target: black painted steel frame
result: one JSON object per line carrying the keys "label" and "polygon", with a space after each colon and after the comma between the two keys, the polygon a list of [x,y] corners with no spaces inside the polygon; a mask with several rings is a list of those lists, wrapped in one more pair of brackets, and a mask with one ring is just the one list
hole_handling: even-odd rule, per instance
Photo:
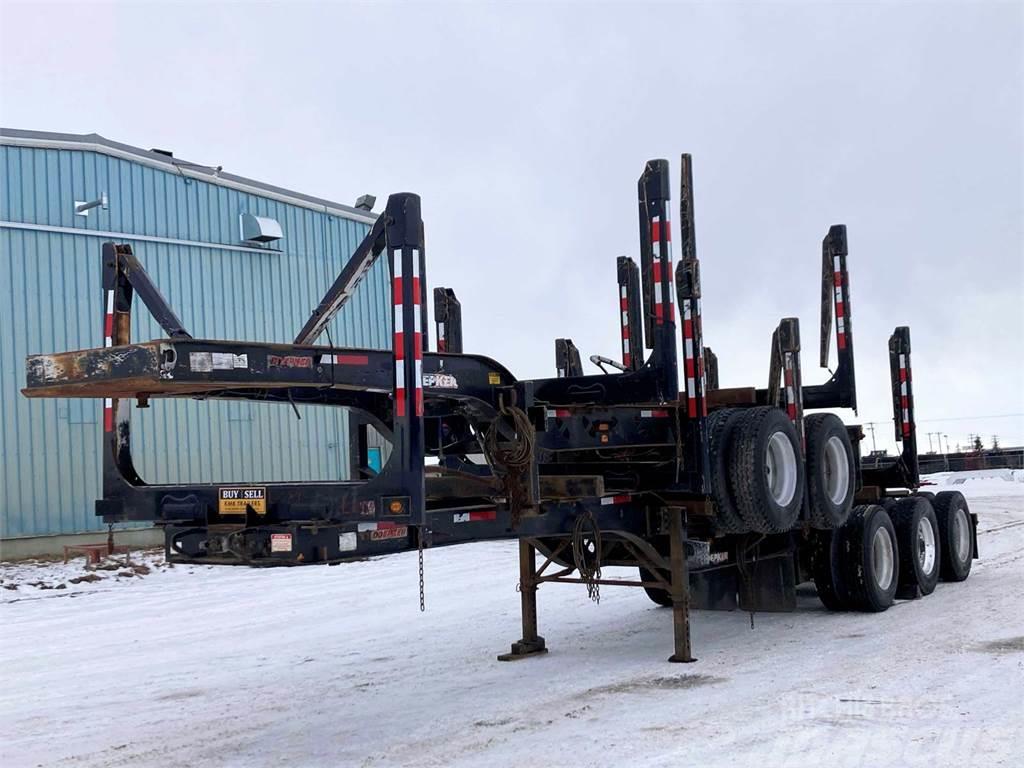
{"label": "black painted steel frame", "polygon": [[[103,458],[103,495],[96,508],[106,521],[149,520],[165,526],[168,555],[255,564],[331,561],[422,546],[502,538],[519,538],[524,637],[503,658],[519,658],[546,650],[536,628],[536,586],[544,582],[594,583],[592,578],[574,578],[564,553],[579,517],[585,514],[611,543],[604,564],[645,566],[655,581],[597,580],[667,590],[673,602],[676,646],[672,661],[690,661],[687,530],[713,536],[713,526],[705,518],[709,470],[706,424],[708,380],[702,334],[700,272],[694,237],[692,172],[689,156],[683,155],[680,203],[680,262],[673,272],[667,161],[649,161],[638,183],[640,269],[626,256],[617,262],[624,372],[584,376],[572,340],[557,340],[557,377],[520,381],[490,357],[462,353],[461,306],[449,288],[435,291],[439,352],[428,352],[424,231],[418,195],[392,194],[385,209],[291,344],[193,339],[125,244],[103,247],[103,283],[108,309],[105,348],[28,358],[27,396],[107,396]],[[219,493],[227,484],[147,484],[136,471],[131,458],[130,402],[155,397],[194,397],[333,406],[350,408],[350,481],[258,483],[263,495],[243,511],[221,511]],[[834,309],[839,365],[826,384],[804,387],[801,380],[799,326],[794,318],[784,319],[774,334],[769,389],[756,391],[756,401],[786,409],[802,434],[803,408],[857,407],[844,226],[832,226],[822,245],[822,366],[827,365]],[[322,346],[314,343],[381,255],[389,259],[394,310],[393,349],[380,350]],[[863,472],[880,487],[916,487],[918,476],[911,383],[909,329],[897,328],[889,342],[896,429],[905,451],[892,465]],[[534,429],[526,476],[518,480],[488,452],[488,431],[507,444],[521,438],[523,417]],[[133,295],[137,294],[168,334],[165,340],[131,344],[129,333]],[[390,454],[379,472],[368,467],[368,433],[372,427],[390,444]],[[683,324],[684,384],[680,392],[675,298]],[[289,551],[275,552],[274,537],[288,535]],[[546,571],[554,560],[564,567],[555,574]],[[717,389],[717,359],[709,376]],[[792,560],[789,549],[771,557]],[[537,552],[547,560],[537,569]]]}

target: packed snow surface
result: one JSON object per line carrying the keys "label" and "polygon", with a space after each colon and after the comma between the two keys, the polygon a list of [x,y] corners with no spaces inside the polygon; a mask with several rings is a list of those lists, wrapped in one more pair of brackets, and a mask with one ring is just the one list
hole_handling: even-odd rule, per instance
{"label": "packed snow surface", "polygon": [[655,607],[640,590],[604,587],[596,606],[581,587],[545,584],[539,594],[540,623],[550,654],[508,664],[494,659],[520,636],[516,544],[504,541],[426,551],[427,613],[418,611],[416,553],[341,565],[270,569],[168,565],[154,552],[108,563],[108,570],[87,571],[83,562],[4,564],[1,612],[0,766],[686,766],[691,765],[980,766],[1024,764],[1024,485],[1014,476],[968,479],[942,474],[932,491],[956,487],[980,516],[980,558],[965,584],[940,584],[934,594],[875,615],[826,612],[806,585],[792,614],[749,614],[697,611],[693,617],[694,665],[671,665],[671,612]]}

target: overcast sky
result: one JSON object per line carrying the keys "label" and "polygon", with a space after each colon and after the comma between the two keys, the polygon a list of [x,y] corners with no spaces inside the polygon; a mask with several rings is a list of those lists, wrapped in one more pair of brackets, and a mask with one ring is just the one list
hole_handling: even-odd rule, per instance
{"label": "overcast sky", "polygon": [[820,241],[831,223],[847,223],[862,422],[878,421],[878,445],[892,444],[886,342],[894,325],[912,327],[919,429],[947,433],[952,447],[973,431],[1024,444],[1024,4],[551,5],[141,4],[15,4],[0,2],[0,123],[7,127],[100,134],[135,146],[172,148],[177,156],[329,199],[350,203],[361,193],[417,192],[422,196],[428,246],[428,280],[454,288],[463,303],[466,351],[493,355],[521,377],[553,375],[553,338],[571,336],[584,354],[619,355],[614,258],[637,253],[636,180],[648,158],[666,157],[677,175],[681,151],[694,155],[698,252],[702,260],[705,340],[718,353],[723,387],[766,383],[771,329],[782,315],[803,320],[805,383],[825,380],[816,365]]}

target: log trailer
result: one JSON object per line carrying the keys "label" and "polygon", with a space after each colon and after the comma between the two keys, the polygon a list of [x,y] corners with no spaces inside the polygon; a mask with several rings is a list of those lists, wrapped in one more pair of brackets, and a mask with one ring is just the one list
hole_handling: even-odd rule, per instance
{"label": "log trailer", "polygon": [[[420,604],[424,547],[513,537],[519,544],[522,636],[501,659],[516,659],[547,651],[537,627],[536,592],[541,583],[584,583],[594,599],[603,585],[641,586],[656,603],[673,608],[674,661],[691,661],[690,608],[794,611],[797,585],[812,580],[824,605],[833,610],[883,611],[896,600],[927,596],[939,580],[964,581],[977,554],[976,520],[959,492],[920,493],[909,328],[897,326],[889,340],[893,417],[900,455],[869,468],[860,464],[861,429],[824,410],[857,408],[846,228],[833,225],[822,242],[820,365],[827,369],[834,326],[838,363],[826,383],[806,386],[802,381],[799,320],[785,317],[772,333],[767,387],[720,388],[716,357],[703,341],[700,273],[695,241],[691,159],[683,154],[678,229],[671,230],[669,164],[663,160],[648,161],[638,183],[640,261],[617,258],[621,361],[592,357],[603,373],[585,376],[572,339],[556,339],[556,377],[521,381],[497,360],[462,350],[461,305],[451,289],[434,289],[437,343],[429,349],[426,266],[420,197],[395,193],[291,345],[192,338],[127,244],[106,243],[102,250],[104,347],[28,357],[26,396],[104,398],[103,481],[95,512],[109,523],[150,520],[163,528],[168,559],[260,565],[333,562],[406,550],[420,550]],[[317,404],[350,409],[351,479],[341,482],[267,482],[163,485],[146,483],[133,465],[130,408],[160,397],[238,399],[282,404]],[[318,346],[320,335],[379,256],[390,265],[394,318],[391,350]],[[136,295],[165,330],[168,338],[132,343],[130,317]],[[374,472],[367,457],[371,428],[391,446],[384,466]],[[638,579],[608,578],[602,568],[634,567]],[[673,268],[673,235],[682,253]]]}

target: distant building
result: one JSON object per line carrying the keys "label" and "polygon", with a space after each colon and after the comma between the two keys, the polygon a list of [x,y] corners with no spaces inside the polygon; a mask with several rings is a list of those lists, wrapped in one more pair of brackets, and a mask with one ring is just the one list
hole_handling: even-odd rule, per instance
{"label": "distant building", "polygon": [[[101,346],[103,342],[99,252],[104,241],[128,242],[187,327],[197,337],[289,342],[376,218],[368,210],[324,200],[180,160],[167,151],[139,149],[97,136],[0,129],[0,516],[1,556],[53,549],[54,543],[25,539],[106,530],[93,511],[100,489],[101,400],[30,400],[23,397],[25,355]],[[288,408],[248,403],[153,400],[150,410],[133,412],[134,453],[143,478],[152,482],[347,479],[347,419],[343,410],[300,406],[302,421]],[[390,314],[387,267],[380,261],[330,327],[333,343],[382,349],[389,346]],[[143,306],[133,312],[132,339],[149,340],[164,335]]]}

